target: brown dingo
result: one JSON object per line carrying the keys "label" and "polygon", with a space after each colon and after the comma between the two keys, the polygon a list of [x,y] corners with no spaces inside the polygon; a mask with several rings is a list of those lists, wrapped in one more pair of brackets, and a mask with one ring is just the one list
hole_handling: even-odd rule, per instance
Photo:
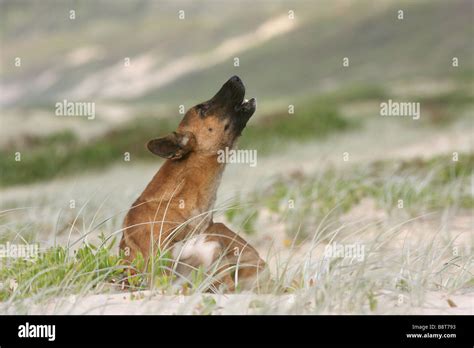
{"label": "brown dingo", "polygon": [[217,192],[225,165],[217,160],[219,150],[233,147],[249,119],[257,109],[254,97],[248,101],[244,100],[245,88],[240,78],[235,76],[227,81],[212,99],[197,105],[188,110],[176,131],[167,136],[149,141],[147,147],[152,153],[167,159],[126,215],[123,235],[120,246],[130,262],[141,252],[145,260],[158,249],[171,251],[178,275],[184,274],[197,267],[203,267],[208,270],[213,268],[215,279],[214,286],[223,286],[225,290],[233,290],[237,282],[242,289],[257,286],[266,267],[265,263],[259,256],[258,252],[242,238],[221,223],[213,223],[213,210]]}

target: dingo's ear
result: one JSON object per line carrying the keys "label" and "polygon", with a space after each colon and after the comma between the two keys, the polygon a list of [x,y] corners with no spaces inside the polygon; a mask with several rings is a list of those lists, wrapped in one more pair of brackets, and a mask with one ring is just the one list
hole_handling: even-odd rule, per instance
{"label": "dingo's ear", "polygon": [[147,147],[151,152],[161,157],[174,160],[182,158],[184,156],[192,150],[195,144],[195,138],[192,132],[184,132],[180,133],[174,132],[169,135],[163,138],[153,139],[148,142]]}

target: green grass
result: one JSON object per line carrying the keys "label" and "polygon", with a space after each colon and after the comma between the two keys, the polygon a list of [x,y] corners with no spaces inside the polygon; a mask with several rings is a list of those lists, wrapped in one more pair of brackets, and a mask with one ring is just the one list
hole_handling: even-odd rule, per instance
{"label": "green grass", "polygon": [[[56,246],[40,252],[37,256],[29,259],[17,258],[0,258],[0,301],[25,298],[41,294],[42,297],[66,296],[71,294],[88,293],[103,290],[104,285],[114,286],[118,289],[121,282],[125,280],[124,289],[131,291],[147,289],[151,286],[165,290],[170,288],[171,282],[175,277],[168,276],[166,271],[170,269],[171,261],[169,253],[162,254],[158,253],[146,266],[143,257],[139,254],[132,264],[125,263],[123,252],[116,254],[114,240],[110,240],[106,243],[103,235],[100,244],[84,243],[78,250],[62,246]],[[195,288],[194,285],[187,288]]]}
{"label": "green grass", "polygon": [[315,98],[312,100],[295,105],[295,114],[283,113],[265,115],[259,118],[258,122],[252,123],[244,130],[242,138],[239,142],[239,147],[246,148],[257,149],[259,153],[264,155],[275,151],[275,143],[282,147],[285,143],[292,142],[303,142],[323,138],[337,131],[353,129],[360,124],[355,121],[349,120],[342,115],[338,110],[335,104],[329,103],[323,98]]}
{"label": "green grass", "polygon": [[[388,214],[403,214],[408,218],[448,208],[474,210],[474,198],[469,188],[473,173],[474,163],[474,153],[460,153],[458,161],[453,161],[451,156],[438,156],[426,160],[417,158],[396,163],[389,161],[377,161],[368,166],[352,166],[340,168],[330,168],[315,176],[293,175],[278,178],[247,199],[254,204],[242,206],[238,198],[235,202],[239,208],[226,213],[228,220],[242,226],[243,232],[252,233],[253,228],[246,228],[244,223],[249,216],[255,216],[254,212],[264,208],[283,218],[288,236],[303,239],[313,234],[315,226],[330,215],[336,217],[348,212],[365,198],[373,199],[377,207]],[[403,206],[399,208],[399,199],[403,200]]]}
{"label": "green grass", "polygon": [[[161,134],[165,134],[171,130],[175,123],[168,119],[162,119],[158,120],[151,117],[144,117],[125,126],[111,131],[107,134],[86,143],[80,142],[71,132],[54,134],[38,141],[36,145],[17,148],[11,146],[3,150],[0,155],[0,177],[2,186],[35,182],[77,173],[82,173],[89,169],[99,169],[124,160],[124,153],[130,152],[132,159],[143,158],[154,158],[149,156],[145,148],[146,141]],[[15,154],[18,150],[21,154],[21,161],[15,161]]]}
{"label": "green grass", "polygon": [[[105,168],[115,163],[124,162],[124,153],[129,152],[132,160],[156,161],[157,157],[149,154],[145,147],[147,140],[168,133],[176,128],[180,117],[173,118],[158,118],[154,116],[141,114],[136,119],[109,131],[105,134],[84,142],[79,140],[72,131],[63,131],[42,137],[36,136],[26,136],[8,144],[0,150],[0,186],[9,186],[49,180],[87,171]],[[287,144],[294,142],[303,142],[320,139],[339,131],[354,130],[361,126],[364,117],[347,117],[340,112],[341,108],[355,102],[376,102],[393,98],[381,85],[374,84],[364,85],[350,85],[332,92],[297,100],[294,104],[294,114],[288,113],[287,106],[262,114],[257,113],[244,131],[239,143],[240,148],[258,149],[260,155],[267,155]],[[444,126],[451,123],[469,110],[473,103],[473,98],[466,90],[457,89],[428,97],[412,97],[421,102],[423,113],[422,121],[427,127],[431,125]],[[17,162],[14,157],[17,152],[21,152],[21,161]]]}
{"label": "green grass", "polygon": [[5,301],[11,298],[25,298],[41,293],[48,296],[67,295],[81,292],[85,289],[93,289],[103,282],[110,281],[115,277],[124,276],[124,267],[120,265],[120,258],[112,254],[108,248],[104,247],[97,249],[90,245],[86,245],[79,249],[74,254],[66,248],[60,246],[52,248],[40,253],[36,258],[30,260],[26,259],[1,259],[0,281],[3,285],[0,290],[0,300]]}
{"label": "green grass", "polygon": [[[16,146],[12,144],[1,150],[0,155],[0,182],[2,186],[16,185],[48,180],[77,173],[83,173],[88,170],[104,168],[115,163],[124,162],[124,153],[129,152],[132,160],[151,160],[156,161],[158,157],[150,155],[144,146],[149,139],[164,135],[176,129],[179,119],[159,118],[148,116],[142,116],[124,125],[110,131],[106,134],[91,140],[86,143],[79,141],[72,132],[63,132],[40,138],[31,137],[21,145]],[[244,132],[241,146],[252,148],[264,153],[270,152],[275,141],[305,141],[325,136],[335,131],[347,129],[355,123],[347,121],[337,110],[334,106],[319,99],[303,103],[295,110],[295,114],[270,114],[262,117],[257,121],[249,126]],[[21,161],[15,161],[15,152],[21,152]]]}
{"label": "green grass", "polygon": [[463,84],[452,90],[436,95],[425,97],[419,97],[415,99],[420,103],[422,110],[426,111],[422,117],[423,119],[427,119],[431,124],[443,126],[459,119],[463,112],[472,112],[472,107],[474,104],[474,96],[470,91],[470,84]]}
{"label": "green grass", "polygon": [[[444,214],[458,210],[474,208],[474,201],[469,189],[474,163],[474,153],[461,153],[456,163],[447,155],[424,159],[418,158],[402,161],[376,161],[365,167],[350,164],[311,175],[294,174],[288,177],[281,176],[252,194],[239,197],[234,207],[223,212],[227,221],[240,232],[248,233],[250,239],[262,237],[262,226],[269,232],[275,227],[275,221],[261,221],[268,214],[259,214],[265,209],[269,210],[278,223],[282,224],[292,242],[290,246],[269,246],[261,256],[274,267],[269,291],[274,297],[253,297],[249,303],[238,306],[240,312],[265,314],[276,313],[295,314],[328,313],[392,313],[423,305],[426,293],[441,290],[449,294],[472,289],[472,274],[468,271],[472,258],[471,247],[457,241],[459,231],[447,229],[441,233],[435,230],[422,235],[413,232],[402,247],[395,241],[406,232],[406,227],[426,212],[437,212],[440,223]],[[169,295],[159,299],[165,301],[183,295],[184,301],[180,309],[183,313],[206,314],[218,314],[226,308],[215,297],[202,295],[213,279],[203,268],[195,269],[180,287],[173,284],[180,275],[166,272],[172,269],[170,256],[168,252],[159,253],[146,266],[143,258],[138,257],[131,266],[123,263],[123,255],[117,252],[113,239],[99,234],[98,243],[85,243],[75,250],[61,244],[43,251],[34,261],[0,258],[0,305],[12,306],[12,310],[25,310],[15,306],[27,298],[39,303],[46,300],[65,299],[69,294],[81,297],[107,292],[122,294],[137,290],[151,290],[152,294]],[[353,221],[340,224],[325,221],[328,215],[336,221],[358,204],[364,198],[370,198],[393,219],[359,228],[352,228]],[[356,262],[348,258],[335,257],[328,260],[327,267],[320,264],[324,249],[328,242],[349,243],[355,240],[365,246],[364,260]],[[90,224],[75,219],[75,225],[69,228],[82,230],[81,236],[99,233],[84,227]],[[146,294],[133,292],[130,296],[130,300],[147,301]],[[117,283],[125,277],[129,280],[124,292]],[[36,235],[29,236],[28,241],[33,244],[42,231],[35,231]],[[404,209],[397,209],[398,198],[404,199]],[[2,226],[6,226],[10,220],[2,214]],[[17,242],[10,233],[3,241]],[[32,229],[27,219],[24,223],[27,231]],[[294,200],[294,209],[289,209],[288,202]],[[117,233],[111,228],[106,231],[111,236]],[[453,245],[458,246],[458,253],[453,254]],[[282,248],[288,255],[280,254]],[[288,304],[289,295],[293,300]]]}
{"label": "green grass", "polygon": [[[239,305],[239,313],[267,314],[278,313],[285,314],[338,313],[393,313],[401,307],[400,298],[407,308],[423,305],[425,292],[443,289],[443,293],[472,288],[472,274],[467,270],[473,257],[469,254],[452,257],[450,253],[452,240],[445,240],[434,235],[420,243],[402,248],[388,248],[389,243],[400,234],[401,229],[378,226],[376,233],[368,239],[361,230],[352,231],[351,235],[356,238],[363,238],[365,248],[364,259],[357,263],[345,258],[332,258],[326,268],[318,263],[320,259],[313,251],[319,246],[326,245],[325,237],[317,231],[313,237],[307,254],[298,254],[298,248],[291,248],[289,258],[282,258],[277,252],[270,250],[265,257],[267,262],[276,264],[270,292],[275,297],[259,297],[254,294],[246,309],[244,302]],[[110,291],[106,284],[116,284],[118,280],[128,276],[130,285],[121,292],[117,286],[113,292],[124,295],[131,290],[130,300],[148,301],[151,297],[135,290],[151,290],[153,294],[170,295],[157,301],[172,301],[178,294],[183,296],[182,312],[197,314],[218,314],[223,305],[218,305],[215,297],[201,295],[207,280],[202,268],[193,273],[186,284],[179,287],[171,287],[174,277],[166,276],[163,271],[169,268],[168,255],[157,255],[153,272],[148,271],[132,276],[122,262],[122,257],[102,242],[100,246],[85,244],[74,252],[58,245],[43,252],[33,261],[14,259],[2,259],[0,271],[0,301],[15,308],[26,299],[32,299],[36,305],[48,300],[64,300],[70,295],[76,295],[78,300],[91,295]],[[332,240],[344,242],[339,229],[329,231]],[[139,257],[132,267],[143,268],[143,259]]]}

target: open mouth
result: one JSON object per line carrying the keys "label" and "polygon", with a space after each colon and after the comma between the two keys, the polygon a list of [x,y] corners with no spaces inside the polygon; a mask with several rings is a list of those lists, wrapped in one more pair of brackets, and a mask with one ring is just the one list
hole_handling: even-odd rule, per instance
{"label": "open mouth", "polygon": [[234,109],[238,114],[248,119],[252,116],[256,109],[256,98],[244,99],[245,95],[245,87],[241,79],[237,76],[233,76],[224,84],[223,88],[227,88],[230,92],[231,96],[229,99],[232,101]]}
{"label": "open mouth", "polygon": [[251,98],[250,100],[244,99],[245,95],[245,87],[241,79],[237,76],[233,76],[226,82],[212,99],[216,104],[221,105],[225,107],[229,110],[234,110],[237,114],[249,119],[255,111],[256,107],[256,102],[255,98]]}
{"label": "open mouth", "polygon": [[251,100],[244,99],[241,103],[241,104],[236,106],[235,109],[239,114],[243,114],[248,115],[248,117],[252,116],[256,109],[256,99],[254,98],[249,99]]}

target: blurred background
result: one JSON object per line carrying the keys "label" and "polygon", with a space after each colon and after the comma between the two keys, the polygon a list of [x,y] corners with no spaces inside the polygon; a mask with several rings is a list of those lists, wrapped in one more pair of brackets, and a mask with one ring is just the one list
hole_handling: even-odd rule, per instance
{"label": "blurred background", "polygon": [[[2,186],[33,182],[109,165],[122,159],[115,154],[130,151],[135,157],[156,160],[144,153],[143,145],[147,138],[167,132],[180,120],[179,104],[187,108],[210,97],[228,77],[237,74],[245,81],[249,96],[256,96],[259,102],[257,115],[243,140],[249,146],[266,145],[276,137],[298,139],[313,138],[351,126],[346,118],[357,112],[363,119],[374,115],[360,110],[387,98],[423,102],[421,123],[440,124],[450,122],[464,114],[472,103],[473,55],[472,0],[442,1],[240,1],[236,2],[206,1],[199,4],[188,1],[1,1],[1,100],[2,116],[1,151]],[[94,120],[54,117],[55,104],[64,100],[95,102],[96,116]],[[25,148],[31,153],[25,157],[20,173],[10,161],[12,150],[19,151]],[[296,118],[287,118],[289,104],[295,105]],[[404,20],[398,20],[398,9],[404,10]],[[453,56],[459,59],[459,67],[452,67]],[[343,67],[343,57],[349,58],[349,67]],[[234,57],[239,59],[240,66],[234,67]],[[15,66],[16,58],[21,58],[20,66]]]}
{"label": "blurred background", "polygon": [[[473,140],[474,83],[473,0],[352,0],[133,1],[0,0],[0,244],[38,243],[42,251],[54,245],[62,256],[92,243],[110,241],[110,252],[115,255],[124,215],[163,162],[144,148],[148,140],[174,131],[187,108],[210,98],[231,75],[240,75],[247,88],[247,98],[257,97],[258,107],[239,141],[239,148],[257,150],[258,165],[228,164],[217,197],[215,220],[224,222],[258,249],[285,290],[303,292],[291,313],[447,313],[472,314],[474,281],[472,263],[474,239]],[[61,274],[50,273],[50,258],[44,257],[33,265],[0,267],[0,300],[37,292],[61,295],[71,293]],[[381,102],[420,102],[420,117],[381,117]],[[363,246],[366,251],[364,262],[353,262],[351,257],[325,259],[325,248],[333,243]],[[56,117],[56,104],[65,102],[93,104],[95,116]],[[61,258],[52,258],[59,269],[69,268],[73,279],[79,271]],[[319,291],[317,307],[307,306],[314,291]],[[227,313],[247,311],[238,298],[236,307]]]}
{"label": "blurred background", "polygon": [[[407,160],[424,175],[422,169],[429,171],[438,156],[463,155],[462,169],[469,173],[472,164],[473,58],[473,2],[469,0],[435,1],[344,1],[175,1],[9,1],[1,0],[1,88],[0,180],[3,209],[41,205],[42,212],[30,218],[36,222],[46,216],[46,230],[54,229],[55,214],[42,210],[68,207],[71,198],[81,207],[98,191],[114,197],[114,211],[126,210],[162,162],[147,152],[144,145],[148,140],[173,130],[181,119],[180,108],[188,108],[212,96],[231,75],[240,75],[247,87],[247,97],[257,97],[258,109],[241,138],[240,148],[257,149],[259,162],[255,169],[242,164],[228,166],[219,202],[225,202],[261,186],[281,174],[295,177],[308,174],[312,180],[319,180],[314,171],[326,172],[334,166],[344,165],[343,154],[347,152],[351,163],[366,168],[378,161],[396,163]],[[389,100],[421,103],[421,119],[380,117],[380,103]],[[62,101],[95,103],[95,118],[55,116],[55,104]],[[351,183],[346,191],[328,194],[317,210],[326,213],[348,195],[355,195],[354,204],[370,193],[364,188],[354,190]],[[464,187],[461,201],[471,204],[473,195]],[[376,168],[375,173],[383,180],[396,174]],[[289,198],[285,189],[276,193],[278,199]],[[97,200],[90,210],[94,212],[103,199]],[[447,201],[439,199],[438,206],[443,207]]]}

